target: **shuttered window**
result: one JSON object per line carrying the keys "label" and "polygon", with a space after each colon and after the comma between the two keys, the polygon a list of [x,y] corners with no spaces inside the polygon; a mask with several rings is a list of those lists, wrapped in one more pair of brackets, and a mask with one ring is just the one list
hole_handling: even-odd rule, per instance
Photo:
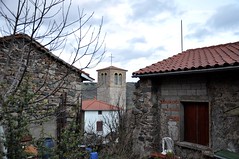
{"label": "shuttered window", "polygon": [[199,144],[207,146],[209,145],[209,108],[208,103],[204,102],[185,102],[184,104],[183,102],[184,110],[184,140],[188,142]]}
{"label": "shuttered window", "polygon": [[103,122],[101,121],[97,121],[96,124],[96,130],[99,131],[103,131]]}

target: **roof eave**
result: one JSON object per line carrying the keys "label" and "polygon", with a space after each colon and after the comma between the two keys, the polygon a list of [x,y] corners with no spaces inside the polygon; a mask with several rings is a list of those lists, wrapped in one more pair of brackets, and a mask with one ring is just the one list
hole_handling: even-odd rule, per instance
{"label": "roof eave", "polygon": [[182,71],[168,72],[156,73],[144,74],[132,75],[132,78],[136,78],[147,77],[164,76],[173,75],[179,75],[190,74],[201,73],[214,72],[225,71],[238,70],[239,68],[239,66],[226,66],[228,67],[224,67],[210,68],[205,69],[191,70]]}
{"label": "roof eave", "polygon": [[49,56],[58,62],[61,63],[72,70],[78,73],[80,73],[80,75],[84,82],[85,81],[89,81],[91,82],[95,80],[95,79],[91,77],[86,73],[85,73],[79,69],[72,65],[66,62],[62,59],[54,54],[50,51],[37,41],[33,38],[32,40],[31,37],[29,35],[25,34],[15,34],[17,35],[12,35],[1,37],[0,36],[0,41],[4,39],[5,38],[9,38],[13,37],[18,38],[22,38],[29,41],[32,41],[33,44],[35,44],[37,49],[43,49],[40,51],[43,51]]}
{"label": "roof eave", "polygon": [[88,81],[92,82],[96,79],[92,78],[86,74],[85,73],[81,73],[81,77],[83,78],[83,81]]}

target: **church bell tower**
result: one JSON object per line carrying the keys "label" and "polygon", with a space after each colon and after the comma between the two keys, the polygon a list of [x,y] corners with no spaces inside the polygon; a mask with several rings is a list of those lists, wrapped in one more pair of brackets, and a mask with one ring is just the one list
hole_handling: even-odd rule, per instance
{"label": "church bell tower", "polygon": [[118,106],[125,109],[126,107],[126,74],[127,70],[126,70],[112,66],[97,70],[98,74],[97,96],[97,99],[102,101],[106,102],[115,106]]}

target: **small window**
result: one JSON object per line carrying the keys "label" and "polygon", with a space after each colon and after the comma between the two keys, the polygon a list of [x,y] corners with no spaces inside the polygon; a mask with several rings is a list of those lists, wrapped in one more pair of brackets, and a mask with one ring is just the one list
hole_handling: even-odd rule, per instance
{"label": "small window", "polygon": [[107,82],[107,73],[105,73],[104,82],[105,85]]}
{"label": "small window", "polygon": [[96,124],[96,130],[99,131],[103,131],[103,121],[97,121]]}
{"label": "small window", "polygon": [[118,74],[116,72],[114,76],[114,81],[115,85],[118,85]]}
{"label": "small window", "polygon": [[185,102],[184,104],[183,102],[184,110],[184,141],[203,145],[208,146],[209,144],[209,108],[208,103],[204,102]]}
{"label": "small window", "polygon": [[119,74],[119,84],[122,85],[122,74]]}
{"label": "small window", "polygon": [[105,74],[101,73],[101,83],[104,84],[104,75]]}
{"label": "small window", "polygon": [[98,111],[98,115],[102,115],[102,111],[100,111],[102,110]]}

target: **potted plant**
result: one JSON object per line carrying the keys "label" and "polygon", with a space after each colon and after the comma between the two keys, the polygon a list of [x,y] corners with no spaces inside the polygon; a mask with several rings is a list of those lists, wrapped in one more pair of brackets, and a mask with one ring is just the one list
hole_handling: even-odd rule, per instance
{"label": "potted plant", "polygon": [[173,151],[167,151],[166,155],[166,159],[174,159],[174,155]]}

